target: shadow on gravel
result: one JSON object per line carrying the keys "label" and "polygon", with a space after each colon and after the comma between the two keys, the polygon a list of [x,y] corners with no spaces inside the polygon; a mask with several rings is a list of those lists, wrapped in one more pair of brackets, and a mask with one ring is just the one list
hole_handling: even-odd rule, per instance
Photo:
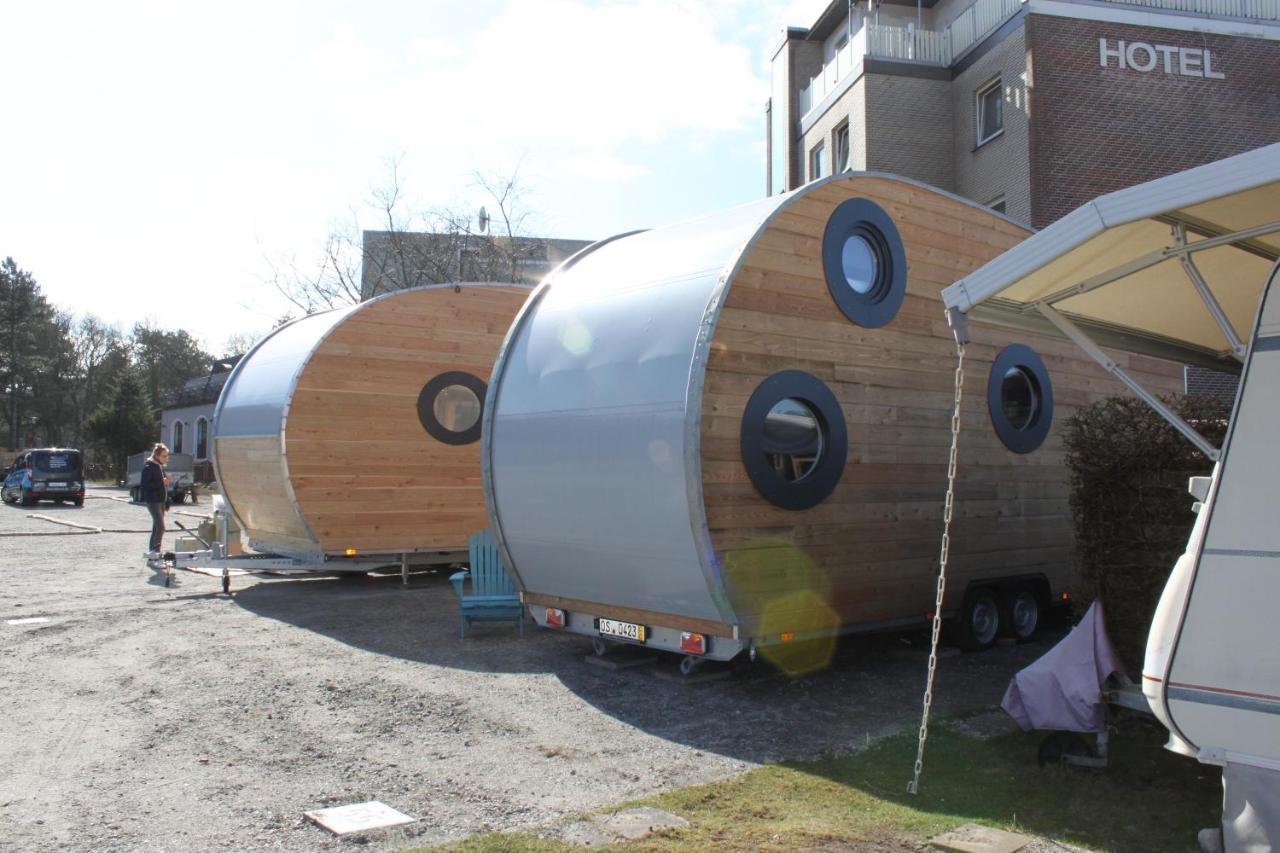
{"label": "shadow on gravel", "polygon": [[[459,640],[457,604],[445,572],[413,575],[406,589],[397,576],[365,576],[260,582],[234,594],[236,603],[250,612],[328,636],[355,648],[438,667],[493,674],[553,674],[578,697],[611,717],[651,734],[701,750],[755,762],[811,757],[832,751],[861,747],[872,735],[917,724],[927,660],[925,632],[843,638],[829,668],[795,680],[761,663],[736,662],[728,679],[690,683],[679,681],[676,655],[661,656],[653,665],[615,671],[587,663],[589,639],[536,628],[527,622],[522,641],[511,623],[478,624]],[[1051,634],[1048,639],[1024,645],[999,647],[983,654],[946,656],[940,664],[934,707],[942,715],[997,705],[1012,674],[1042,654],[1057,637]]]}

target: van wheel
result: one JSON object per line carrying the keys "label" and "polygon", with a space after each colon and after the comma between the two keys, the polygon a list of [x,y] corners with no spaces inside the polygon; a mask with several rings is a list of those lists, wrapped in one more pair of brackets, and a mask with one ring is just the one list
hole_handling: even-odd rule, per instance
{"label": "van wheel", "polygon": [[1027,586],[1018,586],[1009,591],[1007,595],[1002,621],[1008,633],[1020,642],[1028,641],[1034,636],[1039,627],[1041,610],[1039,598],[1033,589]]}
{"label": "van wheel", "polygon": [[965,651],[980,651],[990,648],[994,643],[999,633],[1001,620],[1000,608],[993,590],[986,588],[980,588],[970,592],[966,597],[962,610],[958,627],[958,643]]}
{"label": "van wheel", "polygon": [[83,508],[84,504],[84,498],[78,498],[74,500],[74,506]]}

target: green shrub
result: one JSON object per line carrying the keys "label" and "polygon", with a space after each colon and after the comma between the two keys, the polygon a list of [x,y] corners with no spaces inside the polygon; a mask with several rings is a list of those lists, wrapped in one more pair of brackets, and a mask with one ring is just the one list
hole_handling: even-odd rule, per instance
{"label": "green shrub", "polygon": [[[1065,424],[1064,438],[1071,477],[1071,505],[1085,589],[1081,604],[1096,596],[1105,602],[1108,628],[1117,650],[1133,674],[1140,670],[1152,615],[1172,566],[1183,551],[1194,517],[1187,478],[1211,473],[1212,463],[1146,404],[1132,397],[1112,397],[1077,411]],[[1229,411],[1217,400],[1200,397],[1174,397],[1164,401],[1216,446],[1221,444]]]}

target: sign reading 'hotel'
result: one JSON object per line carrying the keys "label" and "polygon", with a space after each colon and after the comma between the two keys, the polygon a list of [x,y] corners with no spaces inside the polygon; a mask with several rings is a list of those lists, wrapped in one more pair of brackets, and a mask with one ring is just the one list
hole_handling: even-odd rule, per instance
{"label": "sign reading 'hotel'", "polygon": [[1166,45],[1156,45],[1140,42],[1128,42],[1119,39],[1112,45],[1104,38],[1099,38],[1099,60],[1102,68],[1113,67],[1145,73],[1161,71],[1165,74],[1221,80],[1225,79],[1224,73],[1213,70],[1210,50]]}

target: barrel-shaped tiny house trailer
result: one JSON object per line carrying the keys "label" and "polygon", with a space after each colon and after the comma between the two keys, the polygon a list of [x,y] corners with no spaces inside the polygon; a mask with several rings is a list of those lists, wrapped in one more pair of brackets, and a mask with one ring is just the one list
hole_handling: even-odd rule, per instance
{"label": "barrel-shaped tiny house trailer", "polygon": [[480,416],[491,367],[509,325],[530,291],[517,285],[462,284],[424,287],[392,293],[358,305],[306,316],[276,330],[242,358],[224,387],[214,417],[215,464],[220,485],[253,550],[318,561],[333,555],[464,552],[469,534],[486,526],[479,454]]}
{"label": "barrel-shaped tiny house trailer", "polygon": [[[599,243],[543,281],[513,325],[494,370],[485,415],[485,486],[491,522],[535,620],[569,630],[725,660],[750,647],[924,621],[932,611],[954,388],[954,347],[938,292],[1030,235],[1027,229],[995,212],[915,182],[879,174],[845,174],[713,216]],[[973,641],[990,643],[1001,623],[1026,631],[1049,601],[1068,591],[1073,569],[1067,474],[1059,433],[1064,413],[1121,387],[1058,339],[975,324],[966,370],[964,416],[972,433],[961,457],[948,612],[963,612]],[[1158,388],[1180,388],[1181,369],[1153,358],[1117,356]]]}

